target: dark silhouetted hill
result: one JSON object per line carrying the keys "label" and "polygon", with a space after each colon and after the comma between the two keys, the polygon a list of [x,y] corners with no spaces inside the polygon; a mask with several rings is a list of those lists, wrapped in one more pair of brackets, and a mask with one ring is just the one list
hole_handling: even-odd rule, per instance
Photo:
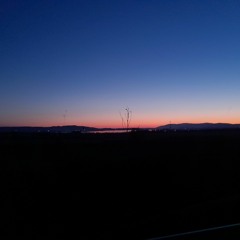
{"label": "dark silhouetted hill", "polygon": [[21,127],[0,127],[0,132],[25,132],[34,133],[41,132],[60,133],[65,133],[78,132],[82,132],[95,131],[99,129],[91,127],[83,126],[69,125],[67,126],[60,126],[42,127],[31,127],[27,126]]}
{"label": "dark silhouetted hill", "polygon": [[169,124],[162,126],[157,127],[156,129],[159,130],[213,130],[230,129],[238,129],[240,128],[240,124],[219,123],[202,123],[198,124],[188,123],[182,123],[180,124]]}

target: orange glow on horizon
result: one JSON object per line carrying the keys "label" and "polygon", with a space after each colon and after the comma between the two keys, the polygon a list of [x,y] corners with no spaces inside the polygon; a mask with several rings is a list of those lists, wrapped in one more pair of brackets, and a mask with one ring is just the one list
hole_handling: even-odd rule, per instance
{"label": "orange glow on horizon", "polygon": [[[20,119],[12,118],[8,121],[7,119],[0,121],[0,126],[4,127],[17,127],[24,126],[41,127],[62,126],[71,125],[92,127],[99,128],[124,128],[120,117],[116,116],[112,118],[108,118],[104,116],[94,116],[94,115],[89,118],[69,117],[66,119],[60,119],[56,120],[55,116],[49,117],[46,116],[42,118],[34,116],[30,118],[22,118]],[[240,124],[240,115],[236,114],[235,116],[231,115],[224,115],[216,114],[212,113],[211,115],[207,114],[203,115],[200,113],[194,115],[188,114],[184,114],[180,116],[174,115],[170,116],[168,115],[162,116],[156,115],[152,116],[144,114],[138,115],[133,115],[129,127],[132,128],[154,128],[165,125],[169,124],[192,123],[221,123]]]}
{"label": "orange glow on horizon", "polygon": [[[183,117],[175,118],[170,120],[165,118],[166,119],[148,119],[144,121],[140,119],[133,119],[130,123],[130,128],[154,128],[165,125],[169,124],[194,123],[221,123],[240,124],[240,118],[236,117],[231,119],[227,116],[222,118],[210,118],[205,117],[201,118],[187,118]],[[14,124],[13,120],[7,124],[6,122],[1,123],[0,126],[5,127],[19,127],[21,126],[38,127],[64,126],[69,125],[83,126],[99,128],[123,128],[122,124],[119,120],[99,121],[84,121],[80,122],[79,120],[74,120],[63,122],[58,122],[51,120],[46,120],[42,121],[23,121],[20,123]]]}

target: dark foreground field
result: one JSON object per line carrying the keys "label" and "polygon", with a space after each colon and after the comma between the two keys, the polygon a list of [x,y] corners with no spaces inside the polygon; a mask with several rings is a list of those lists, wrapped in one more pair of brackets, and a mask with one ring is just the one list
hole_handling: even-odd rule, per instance
{"label": "dark foreground field", "polygon": [[[5,133],[0,135],[0,169],[1,187],[0,194],[2,202],[0,215],[3,222],[0,233],[2,239],[25,237],[25,239],[74,239],[98,239],[143,239],[192,230],[240,222],[240,131],[229,131],[175,132],[143,132],[116,134],[22,134]],[[239,239],[240,232],[234,231],[235,238],[226,237],[217,239]]]}

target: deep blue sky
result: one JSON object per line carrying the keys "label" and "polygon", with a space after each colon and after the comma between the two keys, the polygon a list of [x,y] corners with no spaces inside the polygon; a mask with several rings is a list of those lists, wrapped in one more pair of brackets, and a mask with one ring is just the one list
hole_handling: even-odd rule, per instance
{"label": "deep blue sky", "polygon": [[74,124],[100,127],[107,126],[121,126],[120,112],[127,106],[132,110],[132,126],[156,126],[172,122],[240,122],[240,0],[110,0],[61,1],[37,0],[32,1],[2,0],[0,6],[0,126],[13,125],[51,125]]}

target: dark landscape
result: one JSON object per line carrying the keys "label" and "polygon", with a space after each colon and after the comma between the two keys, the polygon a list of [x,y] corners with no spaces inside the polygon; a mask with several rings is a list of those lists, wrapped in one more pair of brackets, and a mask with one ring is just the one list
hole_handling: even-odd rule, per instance
{"label": "dark landscape", "polygon": [[0,0],[0,97],[0,216],[1,224],[0,239],[49,240],[71,239],[95,240],[240,240],[240,76],[239,66],[240,46],[240,0],[86,0],[33,0]]}
{"label": "dark landscape", "polygon": [[[24,239],[69,239],[73,238],[80,239],[146,239],[178,233],[240,222],[240,176],[239,172],[240,134],[240,129],[216,129],[192,131],[172,131],[169,127],[169,131],[135,131],[123,133],[113,133],[96,134],[76,132],[69,133],[29,132],[16,132],[6,131],[0,133],[1,167],[1,217],[3,221],[1,235],[3,239],[24,237]],[[213,236],[198,238],[192,237],[183,239],[217,239]],[[227,233],[225,237],[222,233],[220,239],[231,239],[231,234]],[[235,229],[233,240],[240,236],[240,232]]]}

